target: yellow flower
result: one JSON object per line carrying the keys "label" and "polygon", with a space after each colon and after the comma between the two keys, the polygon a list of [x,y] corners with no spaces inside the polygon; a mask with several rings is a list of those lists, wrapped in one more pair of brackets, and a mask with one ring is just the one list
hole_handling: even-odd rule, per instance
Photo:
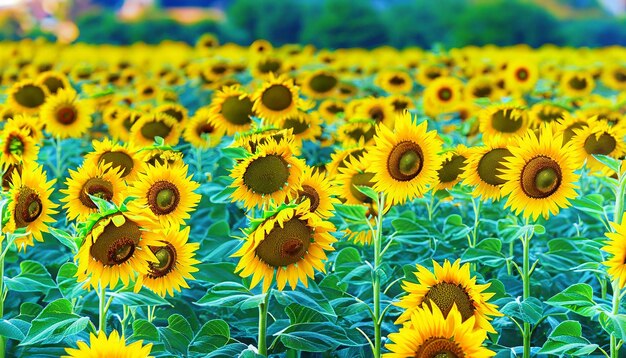
{"label": "yellow flower", "polygon": [[88,131],[92,125],[92,121],[91,116],[93,112],[93,108],[84,100],[77,100],[78,94],[73,90],[59,89],[55,95],[51,95],[41,109],[41,116],[42,120],[46,125],[46,129],[52,136],[60,138],[75,138],[79,137]]}
{"label": "yellow flower", "polygon": [[142,339],[126,346],[124,336],[120,336],[115,329],[107,338],[105,331],[99,331],[98,336],[90,332],[90,341],[89,345],[83,341],[77,341],[77,348],[65,348],[67,354],[62,358],[98,358],[102,357],[129,358],[153,358],[149,355],[153,344],[142,345]]}

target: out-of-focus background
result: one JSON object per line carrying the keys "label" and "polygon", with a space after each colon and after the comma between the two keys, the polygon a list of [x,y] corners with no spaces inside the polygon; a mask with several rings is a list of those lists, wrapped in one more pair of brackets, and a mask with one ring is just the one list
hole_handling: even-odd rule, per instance
{"label": "out-of-focus background", "polygon": [[547,43],[565,46],[591,46],[626,45],[626,0],[337,0],[0,0],[0,40],[43,37],[64,42],[127,44],[137,42],[156,43],[166,40],[181,41],[192,43],[203,33],[214,33],[222,43],[233,42],[245,45],[261,37],[276,44],[293,43],[309,43],[322,47],[373,47],[382,45],[431,47],[437,45],[448,47],[489,44],[510,45],[523,43],[533,46],[540,46]]}

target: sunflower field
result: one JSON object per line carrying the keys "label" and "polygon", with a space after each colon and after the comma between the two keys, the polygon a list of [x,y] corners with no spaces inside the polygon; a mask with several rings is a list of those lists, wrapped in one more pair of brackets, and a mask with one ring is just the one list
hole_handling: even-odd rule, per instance
{"label": "sunflower field", "polygon": [[326,49],[303,45],[274,46],[263,39],[246,46],[223,44],[208,33],[193,46],[182,43],[115,45],[61,44],[37,40],[0,43],[0,164],[3,173],[0,203],[0,357],[339,357],[416,357],[420,358],[626,356],[626,204],[626,49],[619,47],[579,49],[548,46],[476,47],[424,50],[418,48]]}

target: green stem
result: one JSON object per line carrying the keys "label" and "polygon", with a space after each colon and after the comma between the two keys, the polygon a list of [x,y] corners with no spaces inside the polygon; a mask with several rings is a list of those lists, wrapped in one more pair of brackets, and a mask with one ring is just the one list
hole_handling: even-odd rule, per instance
{"label": "green stem", "polygon": [[478,200],[478,203],[476,203],[476,199],[472,198],[472,203],[474,214],[474,223],[472,239],[473,239],[472,243],[472,247],[476,247],[478,239],[478,230],[481,206],[482,206],[482,200]]}
{"label": "green stem", "polygon": [[[0,258],[0,318],[2,318],[4,314],[5,287],[4,282],[4,265],[5,267],[4,258],[4,254]],[[0,334],[0,358],[5,358],[5,337]],[[1,249],[1,244],[0,247]]]}
{"label": "green stem", "polygon": [[[618,184],[615,192],[616,198],[614,216],[613,221],[614,219],[615,224],[621,224],[622,218],[622,214],[624,210],[624,195],[626,192],[626,179],[621,174],[622,170],[621,165],[618,171]],[[616,316],[619,312],[619,309],[621,297],[621,290],[618,279],[612,282],[613,293],[612,306],[612,314]],[[619,354],[618,340],[614,333],[610,335],[610,358],[617,358]]]}
{"label": "green stem", "polygon": [[58,135],[55,139],[56,158],[55,163],[55,175],[57,179],[60,179],[62,174],[61,157],[62,144],[62,140]]}
{"label": "green stem", "polygon": [[271,287],[266,293],[263,302],[259,303],[258,342],[258,351],[260,355],[267,356],[267,345],[266,341],[267,335],[267,321],[269,301],[271,291]]}
{"label": "green stem", "polygon": [[202,180],[203,182],[205,178],[203,173],[202,170],[202,148],[197,147],[196,150],[196,172],[200,174],[202,178]]}
{"label": "green stem", "polygon": [[[373,313],[375,338],[374,339],[374,358],[380,358],[381,354],[382,337],[381,332],[382,321],[381,312],[381,283],[379,271],[382,261],[382,232],[383,216],[385,201],[384,193],[379,193],[378,200],[378,215],[376,221],[376,228],[374,234],[374,263],[373,286],[373,301],[374,306]],[[429,209],[429,211],[429,217],[431,214]]]}
{"label": "green stem", "polygon": [[99,333],[102,332],[106,334],[106,286],[100,285],[99,302]]}
{"label": "green stem", "polygon": [[[525,234],[522,241],[523,247],[523,262],[522,271],[523,293],[523,300],[527,300],[530,296],[530,264],[529,255],[530,241],[531,235]],[[524,322],[523,327],[523,358],[530,358],[530,345],[531,331],[529,322]]]}

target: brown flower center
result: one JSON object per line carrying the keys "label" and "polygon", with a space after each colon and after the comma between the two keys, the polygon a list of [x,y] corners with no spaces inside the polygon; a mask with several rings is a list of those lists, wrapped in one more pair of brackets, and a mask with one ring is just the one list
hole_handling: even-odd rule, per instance
{"label": "brown flower center", "polygon": [[314,92],[322,94],[322,93],[326,93],[334,89],[338,82],[337,78],[335,76],[324,74],[317,74],[311,78],[309,84],[311,88]]}
{"label": "brown flower center", "polygon": [[495,148],[485,154],[479,161],[477,171],[480,178],[485,182],[491,185],[498,186],[507,182],[503,179],[499,178],[499,176],[505,168],[504,161],[505,163],[505,157],[512,156],[509,150],[505,148]]}
{"label": "brown flower center", "polygon": [[165,276],[169,273],[175,268],[177,257],[177,253],[175,248],[169,243],[164,246],[151,246],[150,249],[154,254],[158,261],[157,263],[149,262],[149,271],[148,276],[153,279]]}
{"label": "brown flower center", "polygon": [[282,128],[286,129],[290,129],[289,128],[293,129],[293,134],[296,135],[303,133],[309,128],[309,124],[305,121],[303,121],[298,118],[289,118],[284,121]]}
{"label": "brown flower center", "polygon": [[[104,265],[110,266],[123,264],[132,257],[141,237],[140,227],[134,222],[126,218],[125,222],[118,227],[111,221],[107,224],[103,230],[93,243],[90,249],[90,255]],[[99,221],[96,225],[102,225]]]}
{"label": "brown flower center", "polygon": [[171,131],[172,127],[162,121],[157,120],[149,121],[144,123],[140,130],[141,135],[146,139],[150,140],[154,140],[158,136],[163,138],[167,138]]}
{"label": "brown flower center", "polygon": [[126,177],[132,170],[134,166],[133,158],[124,152],[120,151],[107,151],[100,155],[98,162],[100,163],[103,162],[107,164],[111,164],[111,168],[121,168],[122,170],[121,177]]}
{"label": "brown flower center", "polygon": [[523,68],[521,68],[517,70],[515,74],[517,79],[523,82],[527,80],[529,78],[529,74],[527,70]]}
{"label": "brown flower center", "polygon": [[180,201],[180,193],[177,187],[173,183],[166,181],[157,181],[148,189],[147,198],[148,205],[153,213],[157,215],[166,215],[174,211],[177,207]]}
{"label": "brown flower center", "polygon": [[467,163],[466,158],[460,155],[454,155],[445,161],[442,166],[438,172],[439,179],[441,183],[447,183],[455,181],[458,177],[463,171],[463,169]]}
{"label": "brown flower center", "polygon": [[422,343],[418,348],[414,358],[464,358],[465,354],[462,348],[453,340],[449,338],[437,337],[431,337]]}
{"label": "brown flower center", "polygon": [[443,87],[437,91],[437,95],[440,100],[446,102],[452,99],[452,93],[451,89],[447,87]]}
{"label": "brown flower center", "polygon": [[300,202],[308,199],[310,203],[310,212],[314,212],[318,207],[320,203],[320,197],[318,192],[312,187],[308,185],[303,185],[299,193],[299,198]]}
{"label": "brown flower center", "polygon": [[17,103],[24,107],[31,109],[37,108],[42,105],[45,101],[45,93],[43,89],[38,86],[29,84],[18,89],[14,94],[14,98]]}
{"label": "brown flower center", "polygon": [[65,88],[65,85],[63,81],[55,77],[49,76],[48,78],[47,76],[43,82],[44,86],[46,86],[51,94],[55,94],[57,93],[59,89],[61,89]]}
{"label": "brown flower center", "polygon": [[306,222],[295,217],[284,223],[282,228],[276,225],[259,245],[256,249],[256,254],[261,260],[270,265],[277,268],[287,266],[302,260],[305,255],[312,240],[312,231]]}
{"label": "brown flower center", "polygon": [[247,97],[241,99],[235,96],[225,99],[221,107],[221,113],[224,118],[229,122],[236,125],[245,125],[251,122],[250,116],[253,114],[252,110],[253,104],[251,100]]}
{"label": "brown flower center", "polygon": [[410,141],[405,141],[397,144],[390,152],[387,161],[387,169],[392,178],[399,181],[408,181],[418,176],[422,169],[424,162],[423,153],[419,145]]}
{"label": "brown flower center", "polygon": [[559,164],[554,160],[545,156],[538,156],[527,162],[522,171],[521,176],[521,181],[522,189],[527,196],[534,198],[544,198],[548,197],[558,190],[562,180],[562,173]]}
{"label": "brown flower center", "polygon": [[22,228],[27,226],[39,218],[43,210],[43,207],[41,199],[35,191],[27,187],[22,187],[19,192],[15,206],[14,218],[17,228]]}
{"label": "brown flower center", "polygon": [[262,194],[271,194],[282,189],[289,179],[290,172],[289,165],[281,156],[271,154],[264,157],[260,157],[250,162],[243,175],[243,181],[246,186],[255,193]]}
{"label": "brown flower center", "polygon": [[588,154],[594,154],[607,155],[611,153],[617,147],[617,142],[615,138],[611,135],[605,132],[598,137],[591,135],[585,140],[584,147]]}
{"label": "brown flower center", "polygon": [[363,173],[357,173],[352,176],[350,184],[350,191],[353,196],[359,201],[365,203],[372,203],[372,199],[367,196],[358,190],[356,186],[363,186],[372,187],[373,185],[372,178],[374,177],[374,173],[365,172]]}
{"label": "brown flower center", "polygon": [[492,127],[496,130],[500,132],[507,133],[513,133],[517,131],[521,128],[523,124],[523,120],[521,116],[517,114],[515,110],[511,109],[500,109],[493,114],[491,120]]}
{"label": "brown flower center", "polygon": [[81,190],[79,195],[79,199],[83,205],[92,209],[96,209],[97,205],[93,202],[89,195],[97,197],[110,202],[112,199],[114,194],[113,191],[113,187],[112,183],[101,178],[94,177],[87,180],[84,184]]}
{"label": "brown flower center", "polygon": [[569,80],[568,83],[570,87],[576,90],[583,90],[587,88],[588,84],[587,79],[584,77],[581,77],[575,76]]}
{"label": "brown flower center", "polygon": [[282,85],[272,85],[264,91],[261,97],[261,101],[263,105],[273,111],[280,111],[284,110],[288,108],[292,105],[293,101],[292,94],[290,90],[286,86]]}
{"label": "brown flower center", "polygon": [[465,289],[461,285],[444,282],[436,284],[429,289],[424,298],[423,303],[427,305],[432,310],[431,304],[434,303],[441,311],[444,317],[447,317],[452,308],[455,304],[461,315],[463,322],[474,315],[475,308],[472,300]]}
{"label": "brown flower center", "polygon": [[64,125],[70,125],[73,123],[77,120],[77,113],[74,107],[69,106],[65,106],[58,109],[56,113],[56,118],[58,122]]}

